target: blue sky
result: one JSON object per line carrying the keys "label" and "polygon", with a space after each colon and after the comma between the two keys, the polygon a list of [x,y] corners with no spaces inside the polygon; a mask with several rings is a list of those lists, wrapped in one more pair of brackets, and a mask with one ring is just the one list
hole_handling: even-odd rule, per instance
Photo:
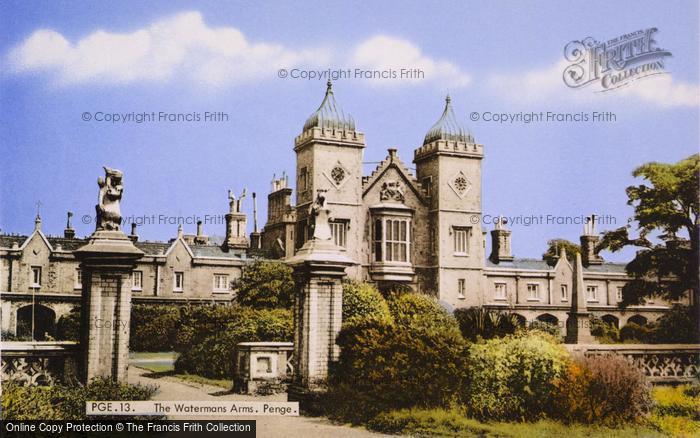
{"label": "blue sky", "polygon": [[[81,216],[93,214],[102,164],[118,168],[126,173],[122,215],[204,216],[226,213],[228,189],[255,191],[264,199],[274,173],[294,172],[293,140],[322,99],[326,80],[279,79],[278,70],[423,68],[425,79],[407,80],[342,79],[334,84],[336,98],[367,138],[366,162],[383,160],[387,147],[395,147],[410,168],[413,152],[442,111],[445,93],[451,93],[456,115],[486,149],[483,164],[483,213],[509,216],[610,214],[621,226],[631,214],[623,189],[634,182],[631,169],[647,161],[676,161],[698,151],[699,16],[698,2],[590,2],[567,5],[562,2],[348,2],[196,2],[119,2],[5,2],[0,3],[0,157],[0,230],[28,234],[40,199],[44,232],[61,234],[67,209],[74,212],[78,235],[89,235],[95,225],[81,223]],[[656,26],[656,44],[674,54],[664,61],[668,74],[638,81],[618,92],[596,93],[589,88],[569,89],[562,84],[563,50],[567,42],[591,36],[601,41]],[[578,241],[580,225],[513,225],[513,249],[516,256],[540,257],[549,238],[560,237]],[[82,113],[225,112],[229,122],[110,123],[82,120]],[[613,111],[616,122],[499,123],[470,120],[470,113],[549,112],[574,114]],[[175,235],[176,225],[144,225],[141,238],[164,240]],[[206,233],[223,235],[223,225],[205,225]],[[610,260],[625,260],[631,252],[603,255]],[[260,222],[264,224],[265,202],[260,202]],[[249,197],[244,209],[252,211]]]}

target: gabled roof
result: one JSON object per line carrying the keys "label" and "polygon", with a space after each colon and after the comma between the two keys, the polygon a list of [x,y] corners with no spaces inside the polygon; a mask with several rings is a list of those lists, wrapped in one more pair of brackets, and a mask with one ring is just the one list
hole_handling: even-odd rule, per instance
{"label": "gabled roof", "polygon": [[396,169],[421,202],[425,202],[424,196],[417,180],[410,171],[398,157],[395,149],[388,149],[389,154],[375,169],[369,176],[363,177],[362,183],[363,189],[363,198],[367,193],[382,177],[390,168]]}

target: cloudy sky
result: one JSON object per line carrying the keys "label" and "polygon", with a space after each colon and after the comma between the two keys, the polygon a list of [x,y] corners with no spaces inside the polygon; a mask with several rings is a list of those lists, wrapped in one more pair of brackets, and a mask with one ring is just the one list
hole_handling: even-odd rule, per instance
{"label": "cloudy sky", "polygon": [[[0,157],[0,229],[4,232],[30,233],[39,200],[45,233],[61,234],[67,209],[73,211],[79,236],[89,234],[95,225],[82,223],[82,216],[93,214],[101,165],[119,168],[125,172],[124,216],[200,216],[226,213],[228,188],[267,195],[272,175],[294,170],[293,140],[322,99],[326,80],[289,77],[306,71],[422,69],[422,79],[339,79],[334,86],[336,98],[366,135],[366,172],[394,146],[410,168],[414,150],[442,111],[445,93],[451,94],[457,116],[485,148],[483,167],[483,213],[515,217],[609,215],[621,226],[632,213],[625,196],[633,168],[647,161],[679,161],[698,150],[699,63],[698,2],[587,2],[568,7],[560,2],[417,2],[327,2],[202,2],[121,2],[118,8],[109,2],[37,2],[5,1],[0,4]],[[667,71],[612,92],[596,93],[591,87],[567,88],[562,79],[565,44],[588,37],[602,41],[654,26],[656,45],[673,53],[663,61]],[[580,225],[513,225],[513,246],[516,256],[541,257],[547,239],[558,237],[578,240]],[[485,122],[484,113],[549,113],[570,114],[615,113],[614,122]],[[227,113],[228,121],[109,123],[102,114],[154,113],[184,114]],[[142,238],[164,240],[175,235],[177,225],[155,224],[141,227]],[[206,233],[223,235],[223,225],[205,225]],[[623,261],[630,252],[605,257]],[[260,202],[260,219],[264,224],[265,202]]]}

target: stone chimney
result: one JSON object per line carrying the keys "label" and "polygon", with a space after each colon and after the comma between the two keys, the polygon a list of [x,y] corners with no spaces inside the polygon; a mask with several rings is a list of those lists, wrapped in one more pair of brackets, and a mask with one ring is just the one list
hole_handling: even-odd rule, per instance
{"label": "stone chimney", "polygon": [[246,235],[247,221],[247,217],[241,210],[242,201],[245,196],[245,189],[242,195],[237,199],[229,190],[230,209],[229,213],[225,215],[226,221],[226,233],[223,245],[224,250],[228,251],[232,249],[248,249],[248,240]]}
{"label": "stone chimney", "polygon": [[67,222],[66,227],[64,231],[64,238],[68,239],[72,239],[75,238],[75,231],[72,226],[71,221],[73,214],[72,212],[68,211],[67,214]]}
{"label": "stone chimney", "polygon": [[596,231],[596,224],[597,218],[594,214],[587,218],[584,227],[583,235],[580,236],[580,242],[582,258],[582,262],[584,266],[601,264],[603,260],[596,252],[595,248],[599,241],[599,237]]}
{"label": "stone chimney", "polygon": [[207,244],[209,240],[207,236],[203,234],[203,223],[200,219],[197,222],[197,228],[196,235],[193,240],[195,244],[202,245]]}
{"label": "stone chimney", "polygon": [[511,253],[511,231],[507,230],[505,227],[507,220],[501,216],[496,221],[494,230],[491,231],[492,249],[490,257],[489,257],[492,262],[497,264],[501,262],[513,261],[513,257]]}
{"label": "stone chimney", "polygon": [[257,211],[257,202],[256,193],[254,192],[252,193],[253,205],[253,223],[254,229],[250,236],[251,249],[256,251],[261,249],[261,234],[258,230]]}
{"label": "stone chimney", "polygon": [[131,241],[135,243],[136,242],[138,241],[138,236],[136,231],[137,229],[137,224],[134,222],[132,222],[131,225],[131,231],[129,236],[128,236]]}

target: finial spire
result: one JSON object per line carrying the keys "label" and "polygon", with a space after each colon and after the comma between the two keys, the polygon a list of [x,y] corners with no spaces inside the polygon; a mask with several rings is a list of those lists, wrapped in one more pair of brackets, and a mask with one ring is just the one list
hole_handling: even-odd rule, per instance
{"label": "finial spire", "polygon": [[326,94],[332,93],[332,81],[329,79],[327,82],[327,89]]}
{"label": "finial spire", "polygon": [[448,92],[445,99],[447,105],[449,106],[451,103],[451,97],[449,93],[450,92]]}

